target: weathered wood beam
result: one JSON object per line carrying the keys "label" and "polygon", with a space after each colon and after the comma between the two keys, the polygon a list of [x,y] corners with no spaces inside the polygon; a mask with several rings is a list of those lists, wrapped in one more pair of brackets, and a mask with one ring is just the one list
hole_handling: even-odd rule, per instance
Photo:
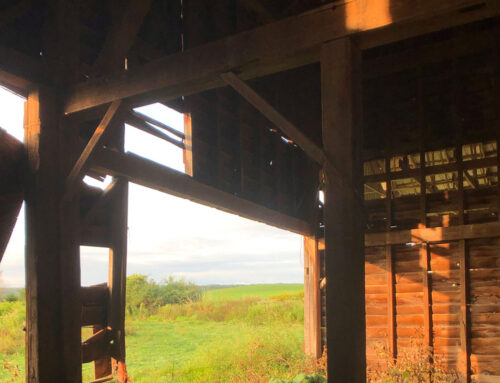
{"label": "weathered wood beam", "polygon": [[101,121],[78,159],[69,174],[66,180],[66,186],[64,200],[71,200],[75,188],[83,177],[88,160],[102,139],[109,126],[112,125],[113,119],[118,115],[118,111],[122,103],[120,99],[111,103]]}
{"label": "weathered wood beam", "polygon": [[116,189],[115,188],[118,180],[114,180],[110,185],[108,185],[95,202],[85,216],[82,217],[80,221],[80,228],[84,228],[90,224],[90,223],[95,217],[98,213],[105,205],[110,196]]}
{"label": "weathered wood beam", "polygon": [[13,230],[23,201],[24,179],[25,175],[26,159],[24,145],[19,141],[0,128],[0,261],[1,261]]}
{"label": "weathered wood beam", "polygon": [[321,358],[321,320],[320,283],[320,263],[318,249],[318,243],[315,237],[305,236],[304,239],[304,350],[307,355],[315,359]]}
{"label": "weathered wood beam", "polygon": [[[361,383],[366,381],[365,291],[365,264],[363,211],[361,199],[363,166],[361,161],[362,141],[361,98],[361,52],[348,37],[324,44],[321,53],[322,134],[325,153],[328,159],[324,166],[325,184],[324,222],[325,228],[325,259],[327,284],[326,289],[326,323],[328,359],[328,379],[334,382],[346,382]],[[348,182],[339,182],[337,168],[346,178]]]}
{"label": "weathered wood beam", "polygon": [[150,7],[150,0],[129,0],[124,9],[118,22],[113,25],[108,33],[102,49],[93,65],[92,74],[100,74],[113,71],[124,67],[124,61],[129,50],[133,44],[141,27],[144,18],[149,11]]}
{"label": "weathered wood beam", "polygon": [[[72,113],[111,102],[118,99],[137,97],[147,94],[165,99],[183,96],[223,86],[224,82],[218,77],[221,73],[232,71],[238,72],[243,80],[265,75],[315,62],[319,60],[318,46],[324,42],[359,33],[359,40],[367,32],[394,25],[404,25],[408,23],[423,23],[433,16],[446,15],[445,23],[435,25],[425,31],[445,29],[450,22],[461,10],[483,4],[485,0],[449,0],[437,2],[433,0],[400,0],[396,6],[389,7],[390,2],[382,1],[366,2],[362,0],[354,0],[340,4],[332,4],[242,33],[154,61],[137,70],[97,79],[78,85],[67,101],[65,112]],[[391,33],[374,44],[384,44],[402,39],[400,33]],[[491,12],[480,17],[487,17],[499,10],[493,5]]]}
{"label": "weathered wood beam", "polygon": [[389,354],[393,359],[397,358],[396,314],[396,308],[395,283],[394,260],[392,246],[390,245],[385,245],[386,261],[387,289],[387,326],[388,348]]}
{"label": "weathered wood beam", "polygon": [[4,86],[12,91],[25,97],[27,97],[30,89],[33,89],[37,82],[40,82],[43,76],[43,67],[41,62],[14,49],[0,45],[0,85]]}
{"label": "weathered wood beam", "polygon": [[103,247],[111,247],[111,236],[108,228],[99,226],[91,225],[81,227],[79,238],[80,236],[80,245],[84,246]]}
{"label": "weathered wood beam", "polygon": [[460,351],[458,368],[463,377],[465,382],[470,383],[471,379],[471,331],[470,308],[470,288],[469,265],[469,255],[466,241],[462,239],[458,243],[458,253],[460,272],[460,312],[459,316],[460,330]]}
{"label": "weathered wood beam", "polygon": [[179,141],[160,131],[153,127],[143,120],[132,114],[129,114],[125,119],[125,123],[133,127],[170,143],[184,150],[184,145],[182,141]]}
{"label": "weathered wood beam", "polygon": [[82,305],[107,305],[108,297],[108,288],[107,283],[102,283],[96,285],[81,287],[80,292],[81,301]]}
{"label": "weathered wood beam", "polygon": [[111,203],[112,220],[111,221],[111,240],[112,242],[109,253],[109,288],[110,296],[108,316],[108,325],[111,329],[114,335],[115,343],[114,341],[112,355],[114,360],[114,364],[125,372],[125,376],[117,375],[118,383],[127,383],[125,359],[126,358],[125,339],[125,317],[126,295],[126,280],[128,217],[128,181],[124,178],[120,178],[117,185],[117,192],[113,196]]}
{"label": "weathered wood beam", "polygon": [[375,246],[405,244],[416,244],[424,242],[437,243],[454,241],[464,239],[470,239],[494,237],[500,236],[500,223],[495,222],[489,223],[482,223],[454,226],[417,229],[379,233],[367,233],[365,236],[365,246]]}
{"label": "weathered wood beam", "polygon": [[105,326],[107,319],[107,307],[102,305],[89,305],[85,306],[82,306],[82,313],[81,326],[92,326],[94,325]]}
{"label": "weathered wood beam", "polygon": [[138,112],[134,111],[130,111],[130,116],[132,116],[143,121],[153,125],[170,133],[182,139],[186,138],[185,137],[184,133],[181,132],[155,119]]}
{"label": "weathered wood beam", "polygon": [[16,193],[11,193],[4,195],[0,195],[0,263],[6,249],[15,226],[23,201],[23,192],[18,192]]}
{"label": "weathered wood beam", "polygon": [[112,332],[107,329],[103,329],[90,337],[82,343],[81,350],[82,350],[81,355],[82,363],[88,363],[102,358],[111,354],[111,345],[110,343],[113,338]]}
{"label": "weathered wood beam", "polygon": [[406,23],[401,23],[395,22],[385,27],[371,31],[368,33],[362,33],[353,37],[354,40],[363,50],[423,35],[493,17],[500,15],[500,3],[496,0],[486,0],[472,4],[463,4],[450,14],[442,13],[433,14],[421,19],[413,20]]}
{"label": "weathered wood beam", "polygon": [[257,14],[260,19],[263,23],[269,23],[275,21],[276,17],[262,4],[261,0],[239,0],[240,3],[248,10]]}
{"label": "weathered wood beam", "polygon": [[42,52],[46,64],[44,72],[44,86],[30,90],[25,111],[25,140],[30,168],[26,189],[26,348],[26,383],[81,382],[81,340],[80,267],[78,231],[79,200],[69,204],[63,203],[63,192],[61,184],[76,160],[78,133],[78,128],[63,118],[63,102],[66,92],[78,77],[79,9],[78,0],[48,0],[46,4],[43,20]]}
{"label": "weathered wood beam", "polygon": [[402,171],[390,172],[383,174],[377,174],[366,176],[364,178],[365,182],[381,182],[394,179],[409,178],[413,178],[420,184],[421,173],[426,175],[433,174],[445,173],[454,171],[471,169],[483,167],[495,166],[497,160],[494,156],[489,158],[485,158],[467,161],[460,163],[456,162],[447,164],[431,166],[426,166],[422,169],[413,169]]}
{"label": "weathered wood beam", "polygon": [[325,155],[322,149],[320,148],[272,106],[253,89],[232,72],[229,72],[221,74],[221,78],[268,119],[280,130],[291,139],[307,154],[321,166],[325,160]]}
{"label": "weathered wood beam", "polygon": [[80,267],[77,238],[78,202],[70,204],[62,204],[62,193],[59,187],[66,165],[75,159],[67,153],[74,150],[69,139],[64,147],[60,143],[60,134],[74,134],[78,130],[64,125],[59,126],[62,117],[57,113],[57,98],[52,91],[45,89],[30,93],[25,107],[25,140],[30,168],[26,190],[26,279],[27,325],[26,350],[27,356],[26,381],[30,383],[45,383],[69,381],[74,382],[81,382],[81,360],[80,356],[81,330],[81,307],[79,303]]}
{"label": "weathered wood beam", "polygon": [[96,151],[91,161],[91,168],[102,173],[114,176],[127,178],[131,182],[196,202],[211,207],[280,228],[300,234],[308,235],[313,233],[313,227],[309,223],[265,207],[258,204],[199,182],[191,177],[136,155],[119,153],[108,149]]}

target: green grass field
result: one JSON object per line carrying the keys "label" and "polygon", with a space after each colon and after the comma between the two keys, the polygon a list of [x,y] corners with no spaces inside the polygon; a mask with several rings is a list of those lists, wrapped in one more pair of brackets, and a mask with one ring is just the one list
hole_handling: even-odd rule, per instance
{"label": "green grass field", "polygon": [[[313,373],[317,367],[303,355],[303,285],[276,284],[272,285],[254,285],[208,290],[201,302],[166,305],[152,315],[136,316],[127,318],[127,365],[129,374],[134,383],[159,382],[267,382],[273,377],[290,378],[302,372]],[[18,383],[23,381],[24,360],[23,339],[24,305],[20,302],[0,302],[0,382]],[[84,381],[92,381],[92,365],[84,365]]]}
{"label": "green grass field", "polygon": [[277,296],[283,294],[294,294],[302,292],[304,288],[303,284],[260,284],[256,285],[249,285],[209,290],[205,292],[205,297],[208,299],[221,299],[236,300],[249,297],[262,298],[269,298],[273,296]]}

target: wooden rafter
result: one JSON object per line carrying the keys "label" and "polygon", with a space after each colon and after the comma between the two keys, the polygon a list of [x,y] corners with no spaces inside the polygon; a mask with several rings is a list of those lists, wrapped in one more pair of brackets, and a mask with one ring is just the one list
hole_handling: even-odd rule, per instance
{"label": "wooden rafter", "polygon": [[261,0],[238,0],[244,7],[253,12],[256,13],[262,22],[267,23],[275,21],[276,17],[269,11],[269,9],[262,4]]}
{"label": "wooden rafter", "polygon": [[124,66],[124,60],[129,50],[133,44],[136,38],[144,19],[150,8],[150,0],[129,0],[118,21],[111,28],[107,36],[102,49],[93,66],[92,71],[95,74],[100,74],[112,71]]}
{"label": "wooden rafter", "polygon": [[117,177],[123,177],[134,183],[183,198],[224,211],[235,214],[300,234],[309,234],[313,233],[313,227],[307,222],[265,207],[258,204],[199,182],[191,177],[151,161],[132,154],[125,154],[106,149],[101,149],[94,154],[91,166],[94,170]]}
{"label": "wooden rafter", "polygon": [[325,156],[322,149],[320,148],[306,136],[271,105],[253,89],[232,72],[228,72],[221,75],[221,78],[252,105],[268,119],[279,129],[289,137],[305,152],[321,166],[325,160]]}
{"label": "wooden rafter", "polygon": [[142,119],[138,117],[133,114],[129,114],[126,118],[125,122],[130,125],[138,129],[154,136],[170,143],[182,149],[186,148],[185,147],[182,141],[179,141],[160,131],[150,125]]}
{"label": "wooden rafter", "polygon": [[163,123],[143,114],[135,111],[131,111],[130,114],[132,116],[143,121],[153,125],[174,135],[182,139],[186,138],[185,137],[184,133],[180,132],[169,126]]}
{"label": "wooden rafter", "polygon": [[[402,39],[401,28],[408,23],[414,32],[415,27],[412,23],[422,22],[434,16],[447,16],[442,23],[436,23],[433,30],[445,29],[454,19],[454,15],[465,8],[484,4],[484,0],[449,0],[437,2],[433,0],[402,0],[389,12],[387,3],[380,1],[369,2],[367,7],[363,7],[364,0],[353,0],[340,5],[330,4],[319,9],[271,23],[250,31],[244,32],[176,54],[153,61],[136,71],[94,80],[78,85],[68,100],[65,109],[66,113],[72,113],[110,102],[117,99],[138,97],[157,92],[164,98],[175,98],[223,86],[224,82],[219,77],[220,73],[238,70],[240,77],[245,80],[319,61],[317,46],[321,43],[354,34],[359,34],[360,43],[362,47],[362,36],[367,32],[375,31],[383,27],[398,25],[397,33],[389,31],[389,35],[377,39],[372,45],[380,45]],[[481,13],[482,18],[500,13],[499,7],[491,6],[487,14]],[[373,18],[369,14],[387,14],[387,17]],[[346,17],[350,20],[346,24]],[[428,27],[426,33],[430,32]]]}
{"label": "wooden rafter", "polygon": [[88,143],[73,167],[68,176],[66,182],[65,199],[67,200],[71,199],[75,186],[83,177],[86,165],[88,160],[102,139],[109,126],[112,125],[112,121],[118,113],[118,110],[122,104],[121,100],[112,102]]}

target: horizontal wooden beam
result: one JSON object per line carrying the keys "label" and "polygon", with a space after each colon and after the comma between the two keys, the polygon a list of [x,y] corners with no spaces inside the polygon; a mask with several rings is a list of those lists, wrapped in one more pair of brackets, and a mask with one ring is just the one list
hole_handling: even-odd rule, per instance
{"label": "horizontal wooden beam", "polygon": [[130,111],[130,115],[135,117],[141,120],[157,127],[168,132],[169,133],[174,135],[182,139],[186,138],[185,137],[185,134],[159,121],[141,113],[134,111]]}
{"label": "horizontal wooden beam", "polygon": [[367,233],[365,236],[365,246],[379,246],[388,245],[426,243],[455,241],[465,239],[470,239],[494,237],[500,237],[500,222],[494,222],[492,223],[483,223],[444,227],[428,228],[378,233]]}
{"label": "horizontal wooden beam", "polygon": [[88,224],[80,228],[80,245],[84,246],[99,247],[111,247],[112,244],[110,231],[108,227],[104,227],[92,225]]}
{"label": "horizontal wooden beam", "polygon": [[325,157],[323,150],[319,147],[290,122],[252,88],[232,72],[222,73],[221,78],[261,113],[280,130],[291,139],[307,154],[320,165],[324,165]]}
{"label": "horizontal wooden beam", "polygon": [[88,363],[102,358],[105,356],[110,355],[111,351],[112,332],[107,329],[103,329],[93,335],[82,343],[81,349],[82,359],[82,363]]}
{"label": "horizontal wooden beam", "polygon": [[26,55],[12,48],[0,45],[0,85],[1,85],[22,96],[27,97],[30,90],[34,88],[36,83],[41,81],[43,77],[44,68],[41,61]]}
{"label": "horizontal wooden beam", "polygon": [[102,305],[90,305],[88,306],[82,306],[82,310],[81,323],[82,326],[95,326],[93,325],[105,326],[107,322],[107,307]]}
{"label": "horizontal wooden beam", "polygon": [[[456,162],[446,164],[431,166],[424,166],[423,170],[424,174],[436,174],[457,171],[460,169],[471,169],[485,167],[495,166],[497,162],[497,157],[489,157],[486,158],[464,161],[460,165]],[[369,175],[364,177],[364,182],[383,182],[388,180],[406,178],[419,178],[422,169],[410,169],[410,170],[391,172],[381,174]]]}
{"label": "horizontal wooden beam", "polygon": [[258,204],[199,182],[189,176],[133,154],[125,154],[107,149],[101,149],[95,153],[91,161],[91,167],[96,171],[114,176],[127,178],[131,182],[179,197],[227,212],[283,229],[300,234],[310,235],[313,231],[312,225],[307,222],[265,207]]}
{"label": "horizontal wooden beam", "polygon": [[126,4],[119,20],[110,28],[103,46],[92,68],[92,73],[97,74],[119,70],[124,67],[124,61],[139,32],[144,19],[150,9],[151,0],[129,0]]}
{"label": "horizontal wooden beam", "polygon": [[174,145],[182,149],[185,149],[184,143],[175,139],[153,127],[143,120],[133,114],[129,114],[125,119],[125,123],[142,131],[149,134],[161,139]]}
{"label": "horizontal wooden beam", "polygon": [[101,141],[108,128],[117,114],[122,102],[121,100],[115,100],[108,108],[104,116],[83,151],[70,172],[67,178],[66,182],[65,199],[68,200],[71,198],[73,191],[76,185],[83,177],[87,162],[94,151]]}
{"label": "horizontal wooden beam", "polygon": [[82,305],[101,305],[106,306],[109,296],[109,289],[107,283],[100,284],[89,286],[81,287],[80,292],[80,296]]}
{"label": "horizontal wooden beam", "polygon": [[[92,80],[78,85],[68,99],[65,109],[65,113],[72,113],[108,103],[118,99],[142,97],[146,94],[164,99],[175,98],[225,86],[219,75],[225,72],[234,71],[244,80],[304,65],[318,61],[318,47],[324,42],[356,34],[361,41],[365,33],[396,25],[401,26],[397,32],[371,43],[375,46],[405,38],[400,29],[406,24],[424,23],[430,18],[441,15],[447,16],[443,23],[427,28],[426,32],[447,28],[447,20],[464,11],[485,5],[485,0],[444,0],[437,2],[433,0],[399,0],[394,7],[390,1],[376,1],[352,0],[340,4],[336,2],[312,11],[275,22],[182,52],[153,61],[138,70]],[[480,16],[485,17],[499,11],[493,4],[491,12]]]}

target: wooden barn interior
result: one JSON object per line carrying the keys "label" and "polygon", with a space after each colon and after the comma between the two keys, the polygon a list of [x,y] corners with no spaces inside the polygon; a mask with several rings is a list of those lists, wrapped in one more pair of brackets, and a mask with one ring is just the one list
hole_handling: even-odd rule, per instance
{"label": "wooden barn interior", "polygon": [[[328,382],[365,382],[367,369],[377,363],[376,344],[384,344],[395,358],[416,337],[467,381],[500,382],[500,185],[498,181],[500,124],[500,0],[106,0],[1,0],[0,5],[0,85],[25,97],[25,143],[20,143],[0,129],[0,259],[24,199],[26,206],[26,383],[82,382],[82,363],[94,363],[95,382],[126,382],[124,317],[127,240],[127,201],[128,181],[304,235],[304,267],[306,352],[317,358],[327,349]],[[124,150],[124,123],[184,149],[186,175]],[[81,288],[79,245],[109,247],[109,284]],[[132,109],[158,101],[185,114],[187,123],[184,135]],[[98,179],[111,174],[114,182],[102,192],[81,182],[85,174]],[[94,326],[94,336],[81,340],[81,326]]]}

